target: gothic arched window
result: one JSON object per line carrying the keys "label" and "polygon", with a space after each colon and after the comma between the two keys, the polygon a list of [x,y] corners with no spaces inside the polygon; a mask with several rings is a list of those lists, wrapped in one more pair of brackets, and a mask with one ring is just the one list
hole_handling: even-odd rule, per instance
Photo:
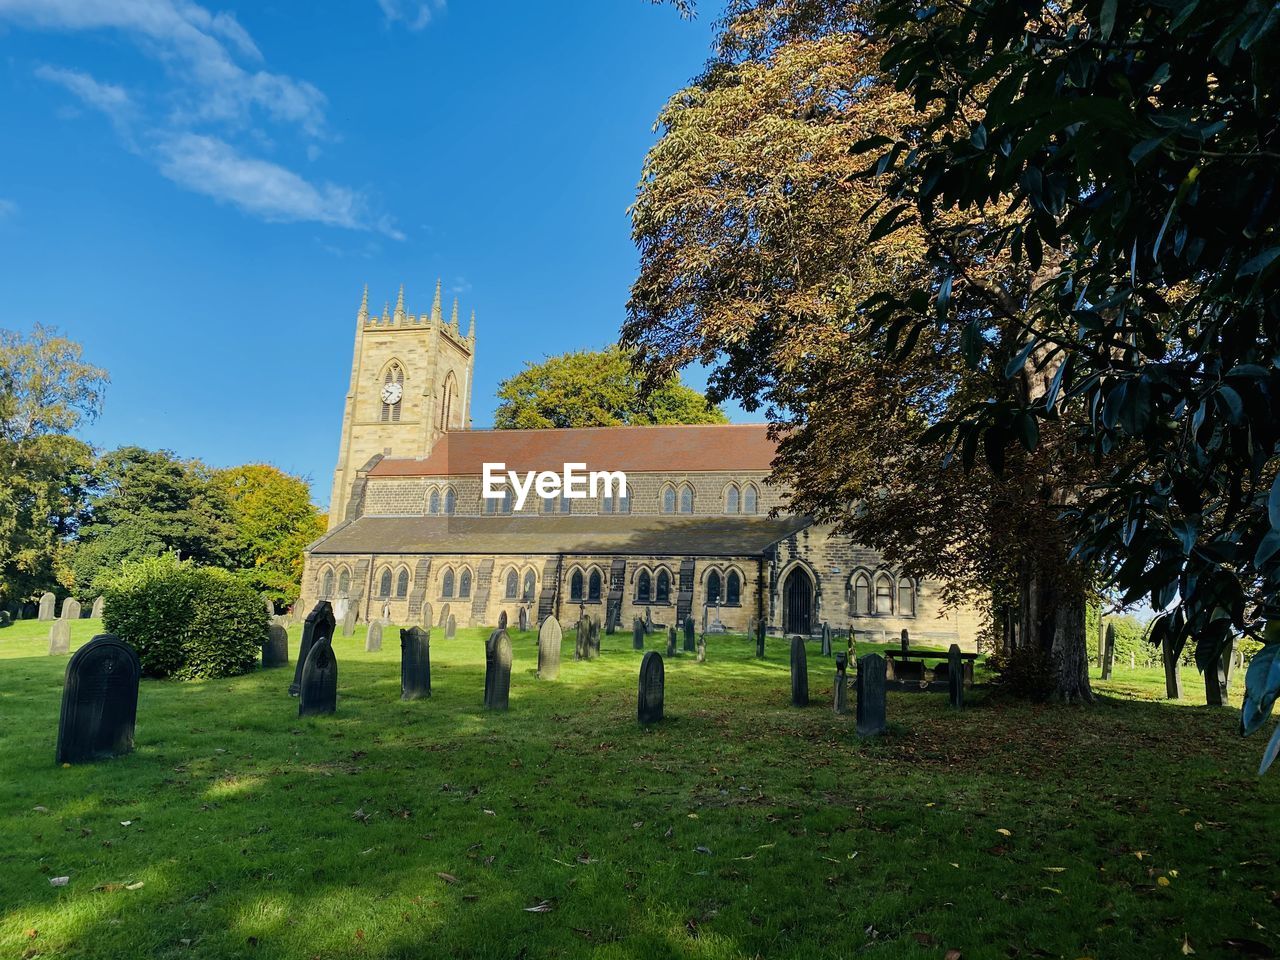
{"label": "gothic arched window", "polygon": [[525,600],[531,600],[535,594],[536,588],[536,577],[534,571],[530,570],[526,572],[524,579],[524,589],[523,596]]}
{"label": "gothic arched window", "polygon": [[727,575],[726,596],[726,603],[729,605],[738,605],[740,601],[741,584],[739,575],[736,571],[732,571]]}
{"label": "gothic arched window", "polygon": [[914,582],[909,578],[904,577],[899,580],[898,587],[898,612],[901,617],[915,616],[916,594]]}
{"label": "gothic arched window", "polygon": [[429,515],[439,515],[441,503],[440,497],[440,493],[438,489],[433,489],[430,494],[428,508]]}
{"label": "gothic arched window", "polygon": [[743,507],[742,512],[748,514],[753,514],[757,513],[758,507],[758,493],[756,487],[749,483],[744,489],[743,494]]}
{"label": "gothic arched window", "polygon": [[446,491],[444,500],[445,514],[450,516],[454,515],[456,511],[457,497],[456,491],[450,486]]}
{"label": "gothic arched window", "polygon": [[721,594],[721,581],[720,574],[715,571],[711,571],[707,578],[706,585],[706,602],[710,605],[714,605],[720,602]]}
{"label": "gothic arched window", "polygon": [[454,597],[455,577],[454,572],[450,569],[446,569],[442,578],[442,588],[441,593],[442,597],[449,598]]}
{"label": "gothic arched window", "polygon": [[694,495],[692,486],[686,484],[681,488],[680,495],[680,513],[693,514],[693,509]]}
{"label": "gothic arched window", "polygon": [[597,570],[593,570],[590,575],[588,587],[588,601],[599,601],[601,597],[601,573]]}
{"label": "gothic arched window", "polygon": [[676,494],[674,488],[670,486],[666,486],[663,490],[661,496],[661,512],[667,514],[675,513],[676,505]]}
{"label": "gothic arched window", "polygon": [[393,361],[386,369],[380,393],[381,405],[380,421],[385,422],[399,422],[401,418],[401,412],[403,396],[404,370],[398,363]]}
{"label": "gothic arched window", "polygon": [[887,575],[882,574],[876,578],[875,589],[875,613],[881,615],[893,614],[893,583]]}
{"label": "gothic arched window", "polygon": [[391,596],[392,584],[392,574],[389,568],[382,572],[379,582],[379,596],[383,598],[387,598]]}
{"label": "gothic arched window", "polygon": [[320,595],[321,599],[330,599],[333,597],[334,583],[334,574],[331,569],[326,571],[323,577]]}
{"label": "gothic arched window", "polygon": [[865,616],[871,614],[871,589],[870,578],[864,573],[860,573],[854,578],[853,591],[853,615],[858,616]]}
{"label": "gothic arched window", "polygon": [[637,583],[636,602],[641,603],[651,603],[651,579],[650,574],[646,571],[641,571],[638,576]]}
{"label": "gothic arched window", "polygon": [[582,601],[583,597],[583,573],[579,570],[575,570],[570,579],[570,597],[571,601]]}
{"label": "gothic arched window", "polygon": [[505,599],[515,599],[518,597],[519,583],[519,577],[517,571],[513,569],[508,572],[505,582]]}
{"label": "gothic arched window", "polygon": [[669,603],[670,581],[670,575],[664,568],[658,572],[656,580],[655,601],[659,604],[664,604]]}
{"label": "gothic arched window", "polygon": [[457,391],[456,380],[451,371],[446,378],[441,394],[440,429],[448,431],[452,420],[452,411]]}
{"label": "gothic arched window", "polygon": [[472,575],[469,569],[465,569],[460,573],[458,594],[459,598],[469,598],[471,594]]}
{"label": "gothic arched window", "polygon": [[739,489],[735,484],[730,484],[725,491],[724,513],[729,514],[737,514],[739,511],[739,504],[740,496]]}
{"label": "gothic arched window", "polygon": [[408,594],[410,577],[407,569],[402,569],[397,576],[396,589],[396,597],[400,599],[406,598]]}
{"label": "gothic arched window", "polygon": [[348,597],[350,589],[350,575],[348,571],[344,569],[339,573],[338,584],[338,597]]}

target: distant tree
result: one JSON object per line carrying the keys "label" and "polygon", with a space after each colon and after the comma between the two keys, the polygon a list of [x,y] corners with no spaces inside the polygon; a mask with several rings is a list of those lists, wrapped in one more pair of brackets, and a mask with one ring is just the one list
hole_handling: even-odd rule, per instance
{"label": "distant tree", "polygon": [[99,574],[116,570],[121,563],[172,552],[199,565],[230,567],[235,553],[235,530],[227,518],[228,510],[220,489],[213,481],[213,472],[197,460],[180,460],[168,451],[152,451],[129,445],[103,455],[96,466],[97,488],[89,503],[90,515],[80,528],[80,540],[74,559],[75,583],[82,592],[90,589]]}
{"label": "distant tree", "polygon": [[74,535],[84,515],[93,455],[89,447],[69,434],[99,414],[108,378],[106,372],[83,361],[82,347],[48,327],[36,325],[28,335],[0,329],[0,601],[25,598],[59,584],[70,585],[68,539]]}
{"label": "distant tree", "polygon": [[298,598],[305,547],[325,532],[324,518],[311,501],[310,489],[303,480],[266,464],[252,464],[215,471],[212,480],[226,506],[234,533],[233,552],[236,572],[259,591],[286,605]]}
{"label": "distant tree", "polygon": [[674,374],[663,378],[646,393],[641,378],[633,369],[632,356],[616,346],[605,350],[566,353],[537,364],[530,363],[519,373],[501,383],[497,393],[500,402],[494,418],[496,429],[536,429],[651,424],[692,424],[728,422],[721,408],[708,403],[702,394],[680,383]]}

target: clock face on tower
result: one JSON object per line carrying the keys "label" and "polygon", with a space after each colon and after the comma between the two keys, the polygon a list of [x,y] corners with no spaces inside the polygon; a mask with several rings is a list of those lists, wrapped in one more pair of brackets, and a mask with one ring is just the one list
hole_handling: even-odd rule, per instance
{"label": "clock face on tower", "polygon": [[394,405],[400,401],[402,394],[402,388],[400,384],[396,382],[391,382],[384,385],[381,392],[381,398],[384,403],[390,405]]}

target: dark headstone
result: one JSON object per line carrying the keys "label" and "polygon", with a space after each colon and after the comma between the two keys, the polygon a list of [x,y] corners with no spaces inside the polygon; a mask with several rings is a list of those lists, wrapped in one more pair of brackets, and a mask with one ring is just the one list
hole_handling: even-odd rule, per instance
{"label": "dark headstone", "polygon": [[113,634],[97,635],[71,657],[66,669],[57,744],[56,758],[58,763],[81,763],[127,754],[133,749],[140,675],[140,659],[131,647]]}
{"label": "dark headstone", "polygon": [[694,623],[692,617],[686,617],[683,624],[684,650],[687,652],[694,652],[695,648],[695,638]]}
{"label": "dark headstone", "polygon": [[584,617],[579,618],[575,631],[575,653],[574,657],[576,661],[582,661],[588,659],[588,650],[590,627],[589,621]]}
{"label": "dark headstone", "polygon": [[528,608],[521,606],[518,612],[518,629],[522,632],[529,630],[529,621]]}
{"label": "dark headstone", "polygon": [[401,700],[412,700],[431,696],[430,645],[430,630],[417,627],[400,630],[402,661],[401,666],[402,688]]}
{"label": "dark headstone", "polygon": [[55,596],[50,592],[46,592],[41,595],[39,603],[38,618],[39,621],[51,621],[55,619]]}
{"label": "dark headstone", "polygon": [[90,615],[92,619],[101,619],[103,615],[105,600],[103,596],[99,595],[94,601],[92,606]]}
{"label": "dark headstone", "polygon": [[605,629],[607,634],[613,635],[620,624],[621,608],[621,604],[610,602],[607,607]]}
{"label": "dark headstone", "polygon": [[697,663],[705,663],[706,657],[706,646],[705,635],[700,635],[697,640]]}
{"label": "dark headstone", "polygon": [[365,648],[366,652],[377,652],[381,651],[382,645],[382,636],[384,628],[383,621],[378,620],[370,623],[367,630]]}
{"label": "dark headstone", "polygon": [[667,656],[672,657],[677,656],[677,635],[674,627],[670,627],[668,631]]}
{"label": "dark headstone", "polygon": [[861,736],[879,735],[884,732],[886,725],[886,678],[884,658],[874,653],[858,658],[855,682],[856,700],[856,731]]}
{"label": "dark headstone", "polygon": [[296,696],[300,693],[304,666],[313,644],[322,639],[331,643],[334,634],[336,623],[332,606],[328,601],[318,601],[304,620],[300,641],[294,679],[289,688],[290,696]]}
{"label": "dark headstone", "polygon": [[1176,700],[1181,698],[1182,692],[1179,659],[1174,652],[1171,638],[1166,634],[1161,645],[1166,684],[1166,695],[1168,699]]}
{"label": "dark headstone", "polygon": [[633,649],[636,651],[643,651],[645,644],[645,632],[643,622],[637,617],[633,623]]}
{"label": "dark headstone", "polygon": [[964,697],[964,667],[960,649],[956,643],[949,646],[947,675],[950,704],[954,709],[962,709]]}
{"label": "dark headstone", "polygon": [[555,617],[549,615],[541,624],[538,634],[538,659],[537,678],[544,680],[557,680],[559,675],[563,634],[561,626]]}
{"label": "dark headstone", "polygon": [[1106,680],[1111,679],[1113,667],[1115,648],[1115,630],[1113,624],[1107,624],[1103,637],[1102,666],[1101,679]]}
{"label": "dark headstone", "polygon": [[807,653],[804,639],[799,636],[793,636],[791,642],[790,670],[791,674],[791,701],[793,706],[802,707],[809,705],[809,697],[807,663]]}
{"label": "dark headstone", "polygon": [[650,607],[645,607],[644,624],[646,633],[653,632],[653,625],[651,609]]}
{"label": "dark headstone", "polygon": [[49,655],[61,655],[69,652],[70,638],[70,621],[59,619],[52,622],[49,638]]}
{"label": "dark headstone", "polygon": [[512,650],[509,638],[505,630],[497,630],[491,635],[486,647],[485,709],[506,711],[509,706],[509,698],[512,664]]}
{"label": "dark headstone", "polygon": [[336,709],[338,666],[329,637],[316,639],[312,644],[302,671],[299,708],[299,717],[334,713]]}
{"label": "dark headstone", "polygon": [[847,700],[848,696],[847,656],[844,651],[835,652],[835,663],[836,667],[833,690],[833,707],[835,715],[842,715],[847,714],[848,710]]}
{"label": "dark headstone", "polygon": [[64,620],[76,620],[80,619],[81,613],[81,604],[75,599],[71,597],[66,597],[63,602],[60,614],[60,618]]}
{"label": "dark headstone", "polygon": [[595,659],[600,656],[601,648],[601,620],[597,617],[595,618],[589,618],[588,648],[587,649],[588,659]]}
{"label": "dark headstone", "polygon": [[909,631],[904,628],[901,632],[900,639],[901,651],[904,653],[908,653],[910,644]]}
{"label": "dark headstone", "polygon": [[508,623],[508,618],[507,613],[504,609],[499,615],[497,625],[497,629],[507,629]]}
{"label": "dark headstone", "polygon": [[766,623],[762,620],[757,624],[756,641],[756,654],[757,658],[764,659],[765,653]]}
{"label": "dark headstone", "polygon": [[262,647],[262,667],[267,668],[286,666],[289,662],[288,651],[288,631],[281,623],[273,621],[268,626],[268,636]]}
{"label": "dark headstone", "polygon": [[456,636],[457,628],[457,623],[454,615],[450,614],[446,625],[445,638],[448,639],[452,639]]}
{"label": "dark headstone", "polygon": [[821,656],[828,657],[832,656],[832,639],[831,630],[828,622],[823,621],[821,628]]}
{"label": "dark headstone", "polygon": [[645,725],[659,722],[663,719],[664,705],[664,666],[662,656],[655,651],[647,651],[642,659],[639,676],[637,716],[639,723]]}

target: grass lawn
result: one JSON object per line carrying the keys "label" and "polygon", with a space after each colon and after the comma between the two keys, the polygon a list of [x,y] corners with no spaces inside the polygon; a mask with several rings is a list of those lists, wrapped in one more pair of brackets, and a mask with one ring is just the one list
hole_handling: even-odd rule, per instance
{"label": "grass lawn", "polygon": [[[339,641],[339,713],[301,722],[287,690],[292,668],[205,683],[142,682],[134,754],[116,761],[62,769],[53,760],[65,657],[47,657],[47,624],[21,623],[0,632],[0,957],[689,957],[693,958],[962,957],[1245,957],[1280,953],[1280,775],[1254,776],[1266,734],[1240,740],[1236,710],[1204,708],[1200,677],[1188,669],[1185,705],[1164,704],[1161,671],[1118,668],[1101,705],[1087,709],[1007,703],[975,690],[964,712],[951,712],[944,695],[890,694],[890,734],[864,743],[829,707],[832,664],[810,648],[811,708],[791,709],[785,643],[771,640],[764,663],[745,638],[709,638],[706,665],[685,654],[666,663],[666,722],[644,730],[634,722],[638,655],[627,635],[606,636],[601,660],[575,664],[568,634],[560,682],[537,682],[534,635],[515,634],[511,711],[501,715],[482,712],[484,630],[463,630],[450,642],[434,630],[432,699],[400,703],[398,633],[387,632],[382,653],[363,653],[363,633]],[[73,647],[85,642],[98,626],[82,620],[73,629]]]}

